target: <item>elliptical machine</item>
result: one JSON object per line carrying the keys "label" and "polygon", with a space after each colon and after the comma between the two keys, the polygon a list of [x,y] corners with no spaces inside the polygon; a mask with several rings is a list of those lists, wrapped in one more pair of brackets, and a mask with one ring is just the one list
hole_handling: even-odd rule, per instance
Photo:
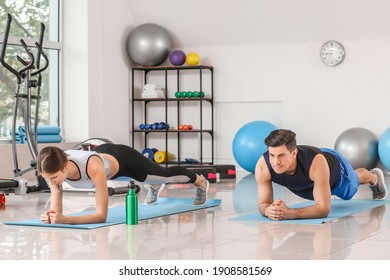
{"label": "elliptical machine", "polygon": [[[37,157],[38,153],[37,144],[37,134],[38,122],[39,102],[41,98],[40,92],[42,83],[42,78],[41,73],[47,69],[49,65],[49,59],[43,51],[42,47],[45,29],[45,25],[41,23],[39,39],[35,44],[37,51],[36,60],[34,55],[30,50],[23,39],[19,40],[29,58],[25,59],[18,55],[16,56],[17,60],[21,63],[22,67],[19,71],[14,68],[5,61],[5,57],[10,29],[12,21],[12,16],[8,14],[6,26],[4,34],[0,56],[0,63],[16,77],[16,88],[14,94],[14,100],[12,128],[12,146],[15,178],[9,179],[0,179],[0,205],[5,205],[5,195],[11,193],[22,195],[31,192],[45,190],[49,190],[47,183],[38,173],[37,166]],[[19,105],[19,101],[23,101],[23,117],[26,134],[26,138],[32,159],[29,166],[23,170],[19,168],[17,149],[16,134],[17,127],[16,126]],[[22,177],[25,173],[33,171],[38,181],[35,185],[28,186],[28,181]],[[31,111],[33,100],[35,101],[34,122],[32,122]],[[40,67],[40,62],[42,56],[45,63],[44,67]],[[24,82],[24,93],[20,93],[20,87]],[[31,88],[36,88],[34,95]]]}

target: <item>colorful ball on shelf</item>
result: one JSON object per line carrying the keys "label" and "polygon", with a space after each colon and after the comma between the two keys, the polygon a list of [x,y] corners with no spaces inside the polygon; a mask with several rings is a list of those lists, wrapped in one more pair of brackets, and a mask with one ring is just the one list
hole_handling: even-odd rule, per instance
{"label": "colorful ball on shelf", "polygon": [[186,60],[187,64],[192,65],[190,66],[194,66],[198,64],[200,60],[200,58],[198,54],[194,52],[192,52],[187,55]]}
{"label": "colorful ball on shelf", "polygon": [[173,45],[172,39],[168,31],[164,28],[156,24],[150,23],[140,25],[133,30],[128,38],[127,43],[127,51],[130,59],[135,63],[142,66],[154,66],[161,65],[168,58],[169,54],[172,49]]}
{"label": "colorful ball on shelf", "polygon": [[179,66],[183,65],[186,61],[186,56],[184,52],[180,50],[174,50],[170,55],[170,61],[172,65]]}

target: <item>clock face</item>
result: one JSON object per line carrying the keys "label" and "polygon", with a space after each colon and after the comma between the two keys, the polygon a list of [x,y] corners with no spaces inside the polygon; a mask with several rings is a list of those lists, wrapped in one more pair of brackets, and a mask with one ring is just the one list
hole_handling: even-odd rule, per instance
{"label": "clock face", "polygon": [[335,66],[342,62],[344,58],[345,54],[345,50],[343,46],[339,43],[336,41],[328,41],[322,46],[320,54],[322,60],[325,65],[330,66]]}

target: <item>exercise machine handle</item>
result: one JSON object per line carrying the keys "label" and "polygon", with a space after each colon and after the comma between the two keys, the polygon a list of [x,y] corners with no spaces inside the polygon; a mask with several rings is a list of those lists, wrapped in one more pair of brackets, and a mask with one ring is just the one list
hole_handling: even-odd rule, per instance
{"label": "exercise machine handle", "polygon": [[[44,38],[45,26],[42,22],[41,24],[41,27],[40,34],[38,42],[35,43],[35,45],[38,51],[37,52],[37,58],[36,67],[37,71],[33,72],[31,75],[33,76],[39,74],[48,68],[49,64],[49,60],[47,56],[44,52],[42,47]],[[41,56],[43,56],[43,57],[45,61],[45,65],[41,70],[40,65]],[[38,85],[41,85],[41,75],[39,75],[38,78]]]}
{"label": "exercise machine handle", "polygon": [[[37,43],[34,45],[36,45],[38,49],[37,58],[37,68],[39,71],[40,67],[40,57],[43,52],[42,50],[43,42],[44,38],[45,26],[42,22],[40,25],[41,26],[39,40],[38,42],[39,46],[38,48]],[[48,61],[47,59],[46,61]]]}
{"label": "exercise machine handle", "polygon": [[[37,63],[37,69],[39,69],[31,74],[33,76],[39,74],[48,68],[49,64],[49,60],[47,56],[43,51],[40,44],[37,42],[36,41],[35,45],[38,50]],[[40,58],[41,54],[45,61],[45,64],[43,68],[40,69],[39,66]]]}
{"label": "exercise machine handle", "polygon": [[17,84],[20,85],[22,81],[21,74],[20,76],[19,72],[12,67],[7,63],[6,64],[5,57],[6,47],[7,47],[10,28],[12,20],[12,16],[9,14],[8,14],[6,26],[5,31],[3,36],[2,49],[0,55],[0,63],[7,69],[15,75],[17,79]]}
{"label": "exercise machine handle", "polygon": [[20,40],[20,41],[23,47],[27,53],[29,57],[30,61],[29,59],[27,66],[26,64],[25,67],[19,71],[19,75],[20,74],[22,75],[25,71],[34,67],[35,66],[33,66],[35,62],[34,56],[29,50],[27,45],[23,39]]}
{"label": "exercise machine handle", "polygon": [[29,64],[29,62],[28,62],[21,57],[20,55],[16,55],[17,60],[22,64],[25,66],[28,66]]}

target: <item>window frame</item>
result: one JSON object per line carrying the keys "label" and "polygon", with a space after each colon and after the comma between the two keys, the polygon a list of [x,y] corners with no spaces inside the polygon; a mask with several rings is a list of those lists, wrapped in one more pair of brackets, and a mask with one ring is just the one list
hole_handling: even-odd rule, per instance
{"label": "window frame", "polygon": [[[49,71],[49,78],[51,82],[49,84],[49,98],[50,102],[49,109],[49,121],[50,125],[56,125],[61,126],[61,86],[62,77],[61,74],[61,66],[62,62],[61,55],[63,47],[62,40],[62,15],[63,5],[62,0],[49,0],[50,12],[50,20],[55,19],[55,23],[51,26],[50,30],[55,32],[56,41],[49,40],[44,38],[43,43],[43,49],[49,57],[49,68],[45,71]],[[29,48],[36,48],[35,44],[37,39],[35,38],[13,36],[10,34],[8,38],[7,45],[21,47],[20,39],[23,39]],[[0,142],[9,141],[11,137],[10,135],[8,139],[0,140]],[[3,34],[1,34],[1,40],[0,45],[2,44],[3,38]],[[53,54],[50,50],[57,51]],[[53,55],[56,59],[50,59]]]}

